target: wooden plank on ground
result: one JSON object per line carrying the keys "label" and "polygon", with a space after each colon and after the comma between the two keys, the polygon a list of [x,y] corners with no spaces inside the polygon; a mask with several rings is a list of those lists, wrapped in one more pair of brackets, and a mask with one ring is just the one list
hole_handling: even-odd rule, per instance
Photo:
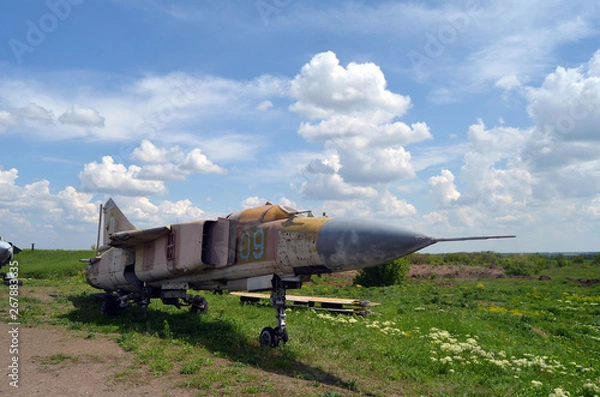
{"label": "wooden plank on ground", "polygon": [[[343,313],[352,313],[362,315],[369,314],[366,308],[381,305],[380,302],[363,301],[355,299],[334,298],[309,296],[286,295],[286,300],[290,306],[300,306],[329,311]],[[257,302],[260,300],[270,300],[270,294],[246,292],[230,292],[231,295],[239,296],[242,302]]]}

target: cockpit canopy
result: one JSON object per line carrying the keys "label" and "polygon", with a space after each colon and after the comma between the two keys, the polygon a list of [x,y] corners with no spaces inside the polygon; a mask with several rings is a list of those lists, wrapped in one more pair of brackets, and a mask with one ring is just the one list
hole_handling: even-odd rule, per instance
{"label": "cockpit canopy", "polygon": [[226,218],[234,220],[240,223],[261,222],[270,222],[283,219],[287,219],[291,217],[300,215],[302,216],[306,216],[307,211],[297,211],[296,209],[283,205],[275,205],[268,203],[264,205],[231,214]]}

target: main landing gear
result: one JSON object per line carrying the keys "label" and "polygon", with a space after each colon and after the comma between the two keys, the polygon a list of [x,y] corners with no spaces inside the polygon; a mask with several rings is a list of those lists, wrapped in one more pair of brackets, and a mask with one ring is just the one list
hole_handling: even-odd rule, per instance
{"label": "main landing gear", "polygon": [[259,339],[260,345],[263,347],[278,347],[280,340],[285,344],[289,339],[285,323],[286,315],[285,311],[286,305],[286,295],[285,286],[281,278],[274,274],[272,282],[271,304],[276,310],[277,326],[274,328],[270,327],[266,327],[261,331]]}
{"label": "main landing gear", "polygon": [[191,313],[197,314],[201,314],[208,311],[208,303],[204,296],[187,294],[185,289],[175,290],[162,290],[158,291],[151,288],[145,288],[140,291],[136,292],[121,294],[108,291],[104,294],[96,294],[94,295],[102,300],[100,311],[103,316],[112,316],[117,315],[119,310],[127,307],[132,303],[136,304],[144,310],[148,308],[151,298],[160,298],[164,304],[171,305],[180,308],[183,306],[189,306]]}

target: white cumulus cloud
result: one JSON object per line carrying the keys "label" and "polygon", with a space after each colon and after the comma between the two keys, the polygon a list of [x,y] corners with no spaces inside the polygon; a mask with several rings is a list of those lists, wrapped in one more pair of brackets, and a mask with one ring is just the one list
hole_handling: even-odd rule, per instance
{"label": "white cumulus cloud", "polygon": [[128,167],[122,164],[115,163],[111,156],[104,156],[101,163],[93,162],[85,164],[83,171],[79,172],[79,177],[85,189],[89,191],[132,196],[141,195],[150,195],[165,194],[167,191],[163,181],[155,180],[146,180],[138,178],[141,170],[140,166],[132,165]]}
{"label": "white cumulus cloud", "polygon": [[340,114],[354,116],[367,114],[372,117],[387,119],[404,114],[410,106],[410,97],[393,93],[386,88],[386,80],[380,68],[372,63],[357,64],[353,62],[344,67],[340,65],[336,56],[333,52],[329,51],[314,56],[310,62],[302,67],[300,74],[295,77],[291,84],[290,93],[298,101],[291,106],[291,110],[313,118],[326,118]]}
{"label": "white cumulus cloud", "polygon": [[380,183],[391,182],[400,179],[409,179],[415,177],[415,172],[412,164],[410,163],[411,157],[410,153],[402,147],[386,147],[382,148],[376,147],[364,151],[352,146],[340,146],[338,150],[341,164],[343,165],[338,173],[348,182],[366,185]]}
{"label": "white cumulus cloud", "polygon": [[73,105],[73,106],[65,111],[57,120],[63,124],[69,124],[81,126],[86,127],[104,127],[105,123],[105,117],[101,116],[97,111],[91,108],[87,108],[81,107],[77,105]]}
{"label": "white cumulus cloud", "polygon": [[140,143],[139,147],[134,148],[130,156],[131,160],[137,160],[146,164],[159,164],[168,162],[172,160],[180,154],[178,148],[171,151],[165,148],[159,148],[150,141],[144,138]]}
{"label": "white cumulus cloud", "polygon": [[32,121],[38,124],[43,125],[50,125],[54,124],[53,119],[53,112],[37,104],[32,102],[26,106],[13,110],[13,113],[23,120]]}
{"label": "white cumulus cloud", "polygon": [[396,217],[405,217],[416,214],[417,212],[416,208],[405,200],[398,199],[397,197],[388,191],[385,191],[380,197],[379,202],[380,206],[379,208],[381,216],[385,217],[389,216]]}
{"label": "white cumulus cloud", "polygon": [[132,150],[130,158],[142,162],[142,166],[133,164],[128,166],[117,162],[110,156],[104,156],[101,163],[93,162],[85,164],[83,171],[78,174],[86,190],[94,192],[100,192],[132,196],[141,195],[155,195],[167,193],[165,182],[170,181],[185,180],[187,176],[194,174],[205,174],[209,173],[224,174],[225,170],[208,159],[199,148],[195,148],[186,153],[177,147],[164,148],[158,147],[148,140],[142,140],[139,146]]}
{"label": "white cumulus cloud", "polygon": [[138,175],[141,179],[174,180],[183,180],[187,176],[193,174],[206,174],[210,173],[219,174],[225,174],[226,170],[215,164],[197,147],[186,153],[177,146],[166,148],[159,148],[147,139],[141,141],[140,146],[133,149],[130,158],[145,163],[140,169]]}
{"label": "white cumulus cloud", "polygon": [[11,127],[26,124],[31,124],[44,127],[52,126],[54,124],[53,115],[51,111],[31,101],[27,106],[12,109],[0,110],[0,133],[6,132]]}
{"label": "white cumulus cloud", "polygon": [[260,198],[259,196],[251,196],[243,200],[241,204],[243,209],[247,209],[262,206],[266,204],[264,203],[268,202],[268,200],[264,198]]}
{"label": "white cumulus cloud", "polygon": [[539,129],[560,139],[566,141],[583,140],[600,141],[600,135],[597,127],[600,122],[600,76],[597,71],[600,60],[600,50],[594,54],[587,68],[583,66],[576,68],[569,68],[559,67],[547,76],[540,87],[527,87],[525,95],[529,102],[528,109],[529,114],[535,121]]}
{"label": "white cumulus cloud", "polygon": [[400,199],[387,190],[383,189],[379,191],[373,190],[373,194],[360,198],[344,198],[328,200],[323,203],[322,210],[330,216],[339,217],[362,218],[376,218],[389,220],[391,218],[406,218],[415,215],[417,212],[416,208],[405,200]]}
{"label": "white cumulus cloud", "polygon": [[[69,247],[74,248],[82,248],[81,246],[73,247],[68,243],[83,233],[90,232],[90,238],[89,245],[93,244],[94,224],[98,218],[98,210],[97,203],[92,202],[92,194],[78,191],[73,187],[67,186],[55,194],[50,191],[50,182],[44,179],[23,185],[17,185],[18,171],[15,167],[7,171],[0,170],[0,189],[2,193],[0,200],[0,223],[13,241],[22,247],[27,244],[42,241],[46,244],[43,248]],[[47,246],[48,242],[52,242],[55,246]]]}
{"label": "white cumulus cloud", "polygon": [[156,205],[146,197],[118,197],[113,198],[117,204],[130,221],[138,228],[153,227],[169,224],[189,222],[202,218],[204,211],[194,205],[190,200],[186,199],[173,202],[174,201],[165,200]]}
{"label": "white cumulus cloud", "polygon": [[460,195],[454,183],[455,178],[451,171],[443,168],[440,175],[429,178],[429,188],[432,199],[435,204],[441,207],[445,206],[458,199]]}
{"label": "white cumulus cloud", "polygon": [[342,66],[334,53],[330,51],[315,55],[292,81],[290,85],[290,94],[296,101],[290,109],[311,119],[300,124],[297,132],[309,141],[323,142],[329,153],[327,161],[312,159],[303,170],[309,175],[319,175],[309,178],[302,186],[302,192],[306,197],[332,200],[353,199],[359,197],[373,197],[378,194],[372,185],[414,178],[415,172],[410,153],[403,146],[432,138],[428,126],[422,122],[409,125],[395,119],[405,114],[411,105],[410,98],[388,90],[385,75],[375,63],[349,63],[346,67]]}
{"label": "white cumulus cloud", "polygon": [[597,129],[600,122],[600,50],[595,52],[587,64],[572,68],[558,67],[545,78],[540,87],[524,87],[524,94],[529,103],[527,110],[536,124],[531,137],[522,153],[523,159],[530,164],[530,169],[543,179],[538,188],[538,194],[545,197],[562,196],[584,196],[596,193],[600,190],[600,134]]}
{"label": "white cumulus cloud", "polygon": [[207,156],[202,153],[200,149],[196,148],[187,154],[184,161],[180,164],[180,168],[185,171],[192,173],[212,173],[221,174],[225,173],[225,170],[210,161]]}
{"label": "white cumulus cloud", "polygon": [[322,174],[310,180],[302,183],[301,188],[302,193],[306,198],[316,200],[338,200],[358,198],[367,198],[376,196],[377,192],[371,187],[354,186],[345,182],[339,174]]}

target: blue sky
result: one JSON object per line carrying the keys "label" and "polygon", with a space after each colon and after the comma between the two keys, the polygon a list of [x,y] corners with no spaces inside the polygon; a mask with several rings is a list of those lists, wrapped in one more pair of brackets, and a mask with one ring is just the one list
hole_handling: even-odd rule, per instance
{"label": "blue sky", "polygon": [[433,251],[490,250],[506,252],[599,251],[600,231],[600,3],[584,1],[450,1],[446,2],[250,0],[244,1],[34,0],[9,3],[0,17],[0,234],[20,245],[47,248],[89,248],[95,241],[98,205],[111,196],[138,228],[222,215],[269,200],[334,216],[374,218],[439,237],[487,234],[518,234],[517,240],[437,245]]}

